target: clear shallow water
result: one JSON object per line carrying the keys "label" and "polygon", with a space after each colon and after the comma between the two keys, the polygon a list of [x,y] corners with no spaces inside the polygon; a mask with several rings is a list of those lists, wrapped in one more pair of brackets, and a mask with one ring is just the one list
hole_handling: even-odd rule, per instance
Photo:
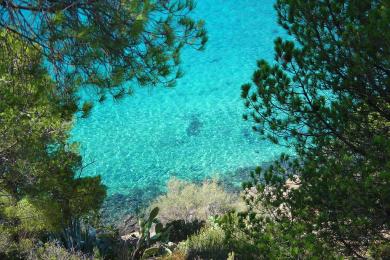
{"label": "clear shallow water", "polygon": [[138,202],[152,197],[164,188],[167,180],[173,175],[188,180],[197,181],[218,174],[228,179],[237,169],[258,165],[272,160],[281,153],[281,148],[260,140],[251,130],[251,126],[242,120],[243,103],[240,97],[240,86],[249,81],[256,66],[256,60],[260,58],[273,59],[273,40],[284,33],[276,23],[276,14],[273,8],[274,0],[198,0],[196,15],[205,20],[209,36],[209,42],[205,51],[199,53],[189,48],[184,51],[181,64],[185,74],[174,89],[157,88],[152,90],[136,89],[135,96],[116,102],[108,101],[102,105],[95,107],[90,117],[77,122],[72,132],[73,140],[80,142],[85,164],[95,161],[84,170],[83,174],[93,175],[100,174],[111,195],[120,194],[135,198]]}

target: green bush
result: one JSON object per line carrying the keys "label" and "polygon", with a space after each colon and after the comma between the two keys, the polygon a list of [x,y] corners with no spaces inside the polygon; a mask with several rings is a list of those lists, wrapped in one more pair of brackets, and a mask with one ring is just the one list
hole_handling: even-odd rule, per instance
{"label": "green bush", "polygon": [[13,218],[17,218],[19,222],[18,229],[23,230],[27,232],[35,233],[43,231],[55,231],[61,219],[60,209],[54,203],[49,205],[49,202],[42,203],[40,207],[33,203],[27,198],[24,198],[15,203],[8,203],[8,205],[4,205],[3,212],[6,217],[10,219]]}
{"label": "green bush", "polygon": [[370,252],[369,252],[373,259],[390,259],[390,243],[380,243],[382,244],[373,245],[370,250]]}
{"label": "green bush", "polygon": [[169,240],[172,242],[177,243],[185,240],[190,236],[195,234],[198,233],[205,224],[205,221],[200,221],[196,220],[192,222],[186,222],[183,220],[175,220],[166,224],[171,228],[169,235]]}
{"label": "green bush", "polygon": [[81,177],[80,173],[83,167],[82,159],[77,150],[77,144],[68,142],[74,114],[77,108],[75,98],[63,99],[64,95],[62,90],[57,89],[44,65],[44,58],[36,47],[27,45],[27,41],[21,39],[8,31],[0,30],[0,137],[0,203],[0,231],[1,235],[0,250],[0,258],[24,258],[30,248],[35,248],[37,241],[45,241],[49,238],[55,237],[64,230],[68,229],[74,219],[86,218],[98,212],[105,196],[106,190],[99,177]]}
{"label": "green bush", "polygon": [[257,246],[249,236],[243,232],[240,226],[240,222],[239,213],[231,212],[222,216],[210,218],[204,227],[196,234],[191,236],[185,241],[180,243],[173,255],[182,257],[181,259],[243,259],[247,260],[254,259],[259,259],[259,251]]}
{"label": "green bush", "polygon": [[227,244],[225,240],[225,232],[221,228],[217,227],[205,227],[197,234],[191,237],[186,241],[182,247],[182,249],[186,254],[188,259],[227,259],[230,252]]}
{"label": "green bush", "polygon": [[0,225],[0,259],[6,258],[7,257],[16,251],[16,248],[17,246],[14,240],[13,241],[12,233],[2,225]]}
{"label": "green bush", "polygon": [[27,259],[30,260],[64,260],[77,260],[92,259],[92,258],[82,254],[83,253],[75,252],[71,252],[62,247],[59,244],[52,242],[48,243],[46,243],[42,246],[36,248],[29,253]]}

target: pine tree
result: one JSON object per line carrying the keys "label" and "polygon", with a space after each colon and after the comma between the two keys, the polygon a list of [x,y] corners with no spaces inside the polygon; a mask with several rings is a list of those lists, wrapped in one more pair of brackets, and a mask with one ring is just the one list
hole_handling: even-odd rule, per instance
{"label": "pine tree", "polygon": [[100,177],[79,177],[82,170],[82,160],[77,150],[77,146],[68,142],[69,132],[72,122],[73,114],[63,106],[61,94],[43,66],[41,53],[24,41],[3,31],[0,34],[0,170],[0,229],[1,241],[11,244],[0,250],[18,252],[18,243],[24,239],[38,237],[46,232],[59,232],[66,227],[75,219],[81,218],[98,211],[106,193],[105,187],[102,185]]}
{"label": "pine tree", "polygon": [[[134,85],[149,86],[163,85],[173,86],[176,79],[183,74],[179,68],[181,48],[188,45],[196,49],[202,49],[205,45],[207,38],[203,21],[192,19],[190,15],[195,6],[193,0],[158,0],[154,1],[144,0],[140,1],[126,0],[105,0],[101,1],[87,0],[76,1],[70,0],[40,0],[26,1],[0,0],[0,27],[16,34],[34,46],[38,46],[45,59],[50,66],[50,71],[64,96],[69,98],[73,95],[75,86],[95,86],[98,92],[98,100],[103,101],[107,95],[111,95],[116,99],[132,93]],[[85,104],[85,110],[91,105]]]}
{"label": "pine tree", "polygon": [[[274,191],[262,201],[274,209],[283,206],[288,210],[278,213],[275,221],[290,225],[300,225],[301,236],[315,234],[318,240],[346,255],[366,257],[370,246],[389,243],[388,236],[390,229],[390,40],[390,2],[377,0],[342,1],[324,0],[318,1],[278,0],[275,6],[277,11],[280,25],[291,35],[291,40],[275,39],[275,61],[271,64],[262,59],[258,63],[258,68],[253,76],[253,84],[242,85],[242,93],[247,109],[244,119],[253,122],[253,129],[277,144],[290,145],[295,151],[293,158],[282,156],[281,160],[267,170],[257,170],[255,180],[251,185],[264,192],[266,186]],[[298,189],[288,190],[285,184],[288,179],[297,183]],[[259,178],[265,181],[258,184]]]}

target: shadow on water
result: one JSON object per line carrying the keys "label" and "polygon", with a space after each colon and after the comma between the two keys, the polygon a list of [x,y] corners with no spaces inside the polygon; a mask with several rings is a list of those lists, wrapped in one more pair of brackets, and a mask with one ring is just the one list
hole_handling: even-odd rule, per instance
{"label": "shadow on water", "polygon": [[114,224],[122,220],[125,216],[130,215],[139,215],[143,209],[147,208],[148,204],[155,198],[163,193],[159,185],[152,185],[142,188],[136,188],[130,189],[127,194],[117,193],[108,196],[105,201],[102,207],[101,213],[103,222],[110,224]]}

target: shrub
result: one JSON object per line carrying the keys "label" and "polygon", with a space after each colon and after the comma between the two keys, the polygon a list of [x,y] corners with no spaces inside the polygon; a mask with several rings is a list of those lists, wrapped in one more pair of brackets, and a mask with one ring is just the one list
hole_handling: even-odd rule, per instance
{"label": "shrub", "polygon": [[160,259],[165,260],[187,260],[187,256],[186,256],[185,252],[178,250],[174,251],[171,255],[164,256]]}
{"label": "shrub", "polygon": [[53,242],[48,242],[50,243],[46,243],[42,246],[38,247],[33,250],[31,250],[27,258],[27,259],[32,260],[50,260],[54,259],[59,260],[81,260],[92,259],[92,258],[82,254],[83,253],[75,252],[71,252],[62,247],[57,243]]}
{"label": "shrub", "polygon": [[370,256],[374,259],[390,259],[390,243],[380,243],[382,244],[377,244],[372,246],[369,253],[370,253]]}
{"label": "shrub", "polygon": [[196,235],[190,237],[185,243],[182,250],[186,253],[188,259],[227,259],[230,252],[227,244],[225,240],[225,232],[219,227],[205,227]]}
{"label": "shrub", "polygon": [[60,221],[60,209],[54,204],[45,201],[45,203],[41,202],[41,206],[38,206],[33,203],[27,198],[23,198],[16,203],[9,202],[4,209],[4,214],[8,219],[17,218],[19,222],[18,228],[26,232],[30,232],[35,233],[43,231],[54,231],[58,228],[58,224]]}
{"label": "shrub", "polygon": [[240,206],[240,201],[237,195],[228,193],[219,186],[216,181],[205,181],[202,185],[198,185],[173,178],[168,183],[168,190],[166,194],[159,197],[151,204],[150,208],[159,207],[160,209],[159,218],[164,224],[176,220],[183,220],[188,223],[196,220],[201,221],[206,221],[209,217],[226,213]]}
{"label": "shrub", "polygon": [[11,257],[12,255],[16,253],[17,245],[14,240],[13,237],[13,236],[9,229],[3,227],[5,226],[1,225],[0,226],[0,259],[12,258]]}
{"label": "shrub", "polygon": [[196,220],[192,222],[186,222],[183,220],[175,220],[173,221],[168,223],[167,226],[168,226],[172,229],[171,230],[169,234],[169,239],[171,242],[178,243],[178,242],[186,240],[189,236],[193,235],[199,232],[204,225],[206,221],[200,221]]}
{"label": "shrub", "polygon": [[[223,220],[215,220],[215,223],[211,223],[206,227],[202,228],[199,233],[190,237],[183,243],[179,245],[178,250],[184,253],[188,259],[244,259],[248,260],[255,259],[259,259],[257,253],[257,249],[255,245],[247,235],[237,228],[237,222],[236,213],[226,215]],[[221,221],[225,223],[222,226],[220,223]],[[229,225],[229,230],[225,227]]]}

